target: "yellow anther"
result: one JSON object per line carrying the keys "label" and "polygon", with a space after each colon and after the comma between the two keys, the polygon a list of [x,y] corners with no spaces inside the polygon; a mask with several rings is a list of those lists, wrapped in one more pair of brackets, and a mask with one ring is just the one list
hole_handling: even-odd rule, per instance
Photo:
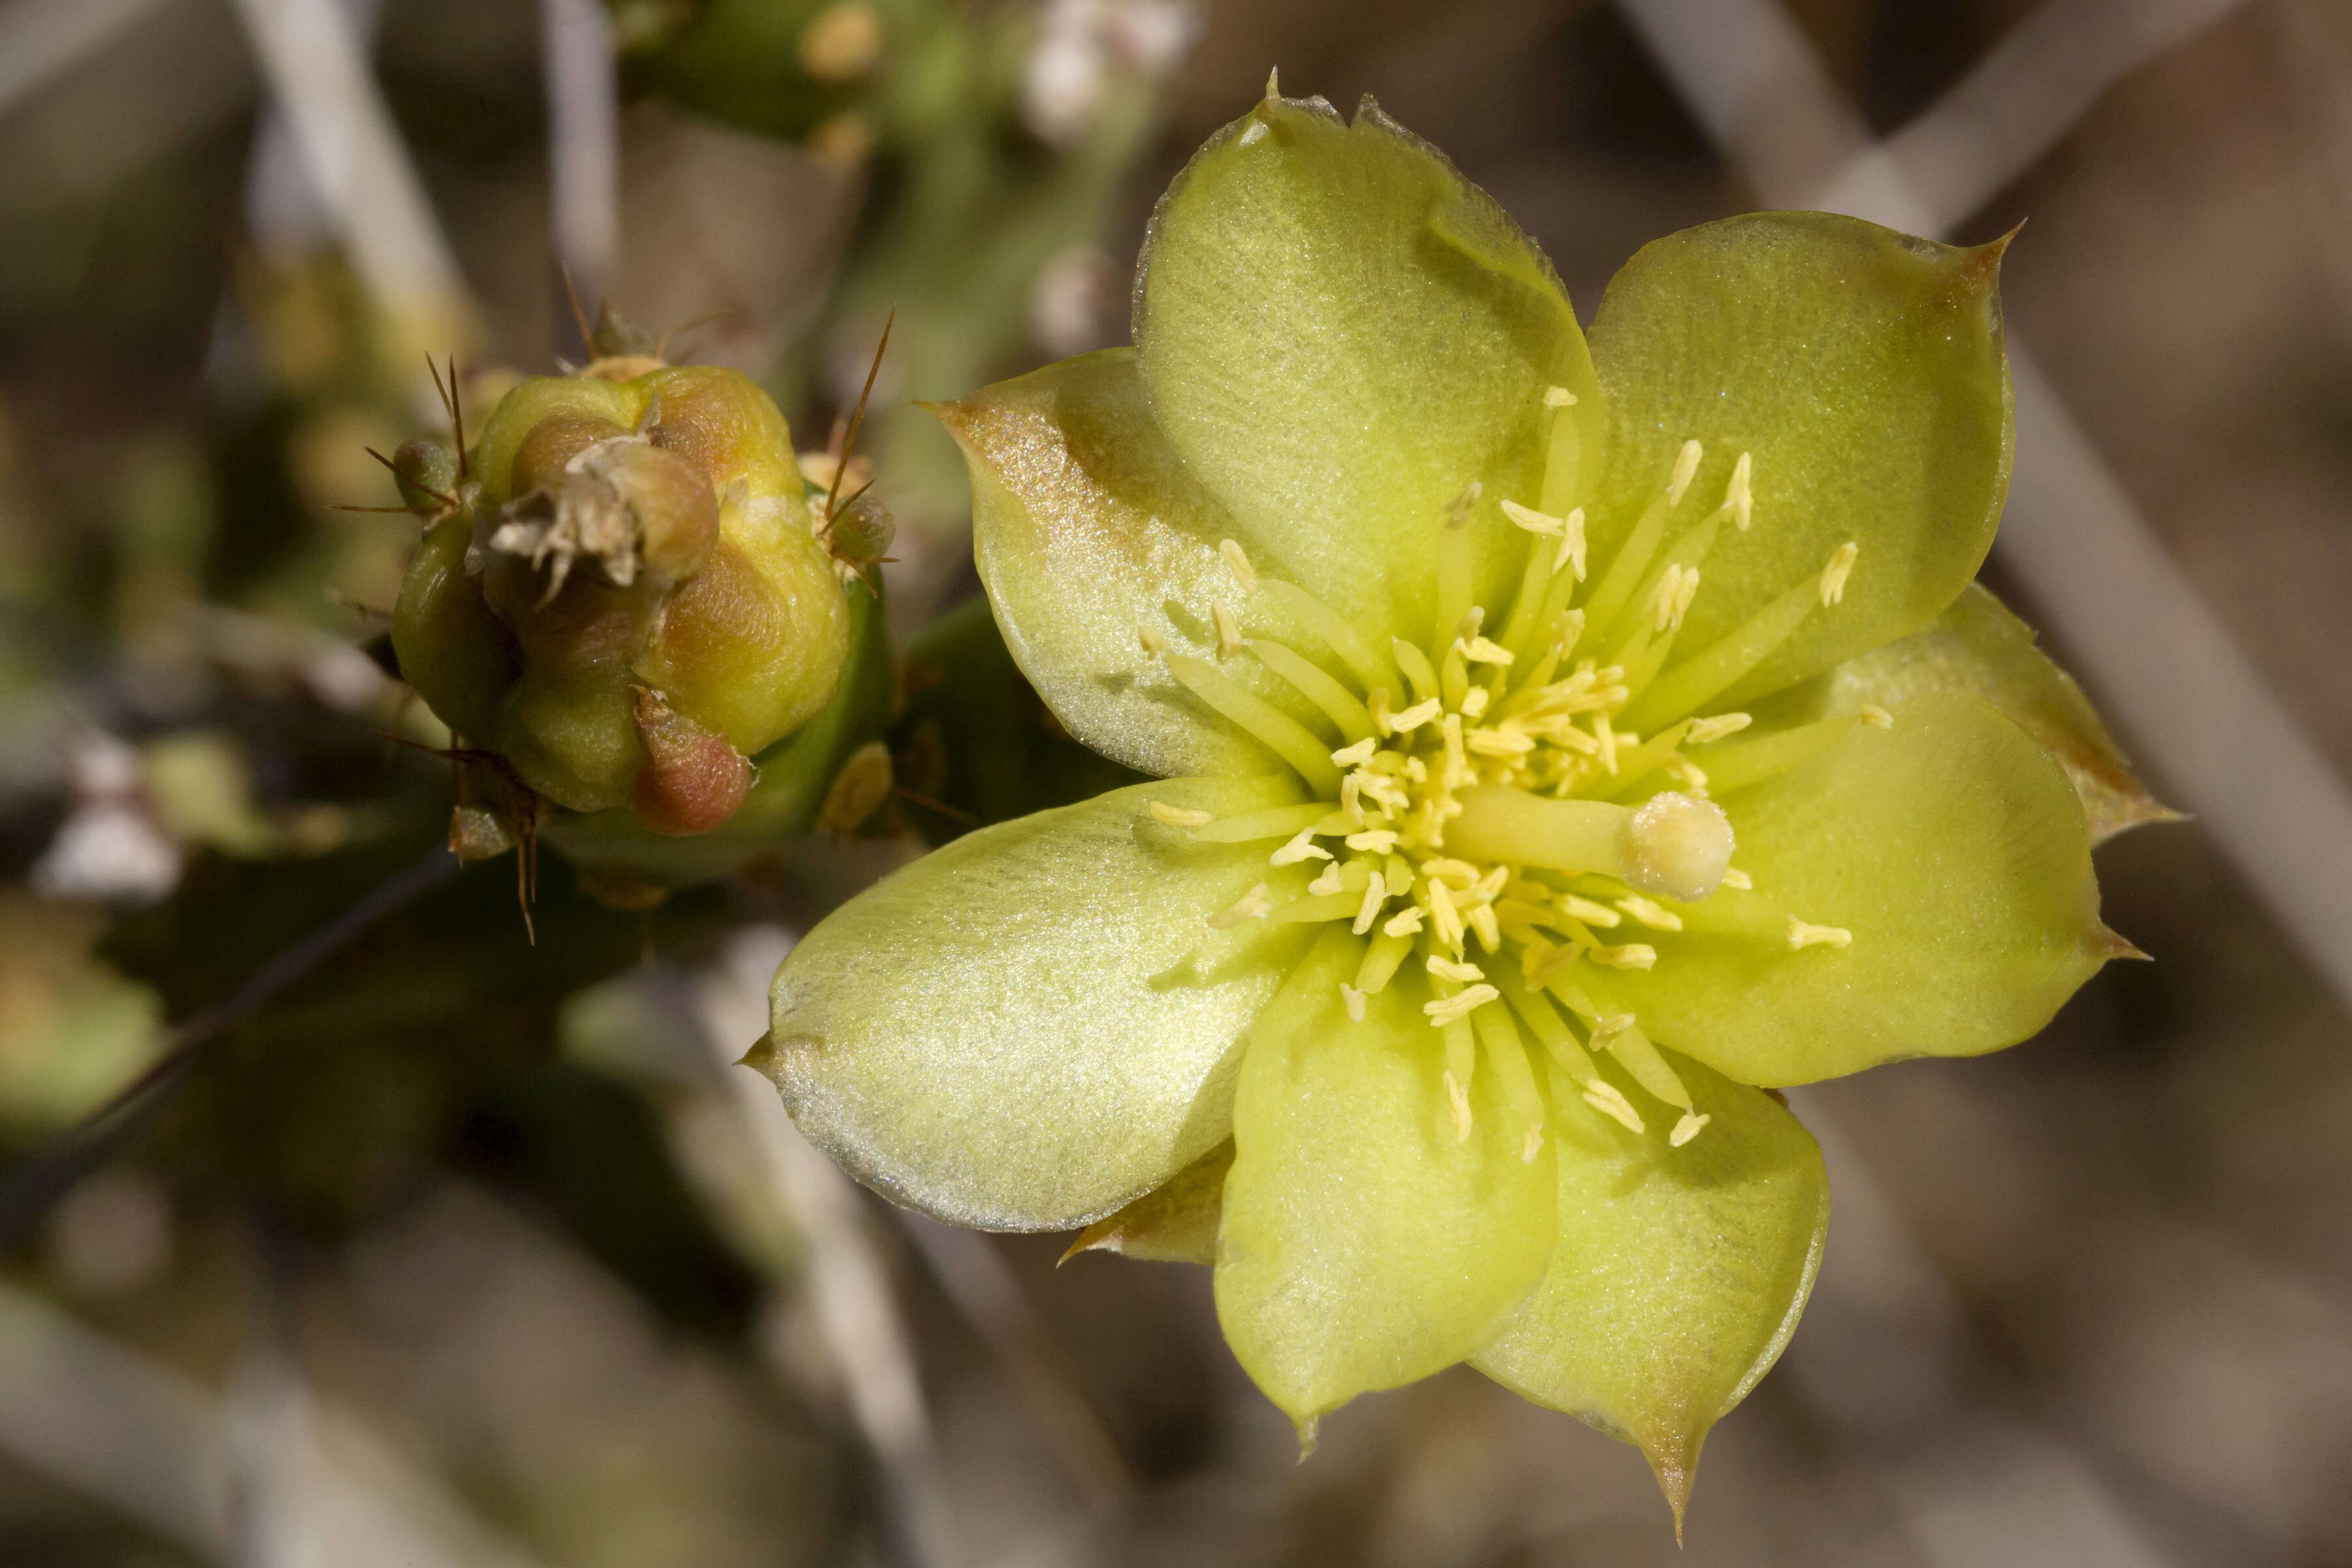
{"label": "yellow anther", "polygon": [[1391,733],[1406,733],[1421,725],[1437,720],[1443,711],[1442,702],[1436,698],[1431,698],[1394,715],[1389,722]]}
{"label": "yellow anther", "polygon": [[1788,946],[1791,952],[1816,945],[1843,949],[1849,947],[1853,939],[1851,931],[1846,929],[1812,924],[1791,915],[1787,920]]}
{"label": "yellow anther", "polygon": [[1684,743],[1687,745],[1706,744],[1727,737],[1749,726],[1752,717],[1745,712],[1732,712],[1696,720],[1685,735]]}
{"label": "yellow anther", "polygon": [[1265,918],[1275,907],[1268,885],[1261,883],[1254,887],[1231,907],[1210,917],[1207,923],[1214,929],[1227,929],[1247,921]]}
{"label": "yellow anther", "polygon": [[1148,803],[1149,813],[1158,821],[1169,826],[1190,829],[1208,826],[1217,818],[1209,811],[1171,805],[1155,800]]}
{"label": "yellow anther", "polygon": [[1378,747],[1376,739],[1368,737],[1349,746],[1331,752],[1330,759],[1334,764],[1345,768],[1353,768],[1370,763],[1377,753]]}
{"label": "yellow anther", "polygon": [[1663,632],[1678,624],[1677,605],[1682,603],[1684,576],[1687,569],[1696,584],[1696,571],[1677,564],[1668,566],[1655,585],[1651,599],[1654,630]]}
{"label": "yellow anther", "polygon": [[1857,711],[1857,716],[1863,723],[1884,731],[1892,729],[1895,723],[1894,717],[1887,710],[1876,704],[1866,703],[1860,706]]}
{"label": "yellow anther", "polygon": [[1584,510],[1580,507],[1572,510],[1563,521],[1564,530],[1552,569],[1555,574],[1564,566],[1572,567],[1573,581],[1582,581],[1587,574],[1585,518]]}
{"label": "yellow anther", "polygon": [[1678,1121],[1669,1135],[1669,1145],[1678,1148],[1687,1144],[1712,1119],[1705,1113],[1686,1112]]}
{"label": "yellow anther", "polygon": [[1507,519],[1517,526],[1532,533],[1556,538],[1564,535],[1565,520],[1506,499],[1499,505]]}
{"label": "yellow anther", "polygon": [[1361,1023],[1365,1016],[1366,993],[1342,982],[1339,987],[1344,1007],[1350,1021],[1356,1023]]}
{"label": "yellow anther", "polygon": [[1683,929],[1684,923],[1681,918],[1650,900],[1637,895],[1629,895],[1617,900],[1618,907],[1637,921],[1656,930],[1676,931]]}
{"label": "yellow anther", "polygon": [[1560,908],[1569,917],[1601,929],[1610,929],[1619,924],[1622,917],[1617,910],[1573,894],[1564,894],[1560,900]]}
{"label": "yellow anther", "polygon": [[1430,973],[1447,980],[1466,984],[1484,980],[1484,972],[1475,964],[1449,960],[1438,955],[1431,955],[1425,961],[1425,966]]}
{"label": "yellow anther", "polygon": [[1594,737],[1600,760],[1606,772],[1612,776],[1616,773],[1618,766],[1617,742],[1622,737],[1630,740],[1630,736],[1622,737],[1612,729],[1606,712],[1595,712],[1592,721]]}
{"label": "yellow anther", "polygon": [[1616,946],[1596,947],[1588,955],[1592,962],[1608,967],[1636,970],[1648,970],[1654,966],[1657,956],[1656,950],[1648,944],[1632,943]]}
{"label": "yellow anther", "polygon": [[1497,950],[1501,942],[1499,922],[1492,904],[1483,903],[1465,910],[1463,918],[1472,931],[1475,933],[1483,949],[1490,953]]}
{"label": "yellow anther", "polygon": [[1381,928],[1384,934],[1393,937],[1406,936],[1419,932],[1423,927],[1424,912],[1419,906],[1406,908],[1385,922]]}
{"label": "yellow anther", "polygon": [[1471,730],[1465,737],[1465,747],[1472,752],[1493,757],[1517,757],[1526,755],[1535,749],[1536,742],[1528,734],[1514,729],[1481,729]]}
{"label": "yellow anther", "polygon": [[1457,952],[1462,950],[1465,929],[1450,892],[1443,881],[1432,880],[1427,883],[1426,901],[1435,933],[1441,942]]}
{"label": "yellow anther", "polygon": [[1150,627],[1139,625],[1137,630],[1139,643],[1148,656],[1157,657],[1165,653],[1170,646],[1162,635]]}
{"label": "yellow anther", "polygon": [[1696,439],[1688,439],[1681,446],[1665,495],[1669,507],[1678,506],[1695,476],[1703,454],[1701,443]]}
{"label": "yellow anther", "polygon": [[1742,531],[1748,531],[1752,520],[1752,496],[1750,485],[1752,469],[1751,454],[1743,451],[1737,461],[1727,489],[1724,504],[1731,512],[1736,527]]}
{"label": "yellow anther", "polygon": [[1311,858],[1328,860],[1333,858],[1331,853],[1314,843],[1314,828],[1304,828],[1269,857],[1269,864],[1276,867],[1285,867],[1301,862]]}
{"label": "yellow anther", "polygon": [[1246,645],[1232,610],[1220,603],[1213,606],[1213,615],[1218,637],[1218,651],[1220,658],[1232,657]]}
{"label": "yellow anther", "polygon": [[1482,636],[1475,635],[1456,643],[1467,663],[1481,663],[1507,667],[1515,660],[1511,652]]}
{"label": "yellow anther", "polygon": [[1480,876],[1479,868],[1471,863],[1454,858],[1436,858],[1423,861],[1419,867],[1421,873],[1429,879],[1457,885],[1465,890],[1475,885]]}
{"label": "yellow anther", "polygon": [[1621,1092],[1603,1079],[1595,1078],[1586,1081],[1581,1097],[1585,1102],[1638,1135],[1645,1130],[1640,1115]]}
{"label": "yellow anther", "polygon": [[1484,715],[1492,699],[1492,691],[1486,686],[1474,686],[1465,693],[1458,710],[1465,717],[1474,721]]}
{"label": "yellow anther", "polygon": [[1858,556],[1859,549],[1858,542],[1849,542],[1838,547],[1823,568],[1820,582],[1821,603],[1826,607],[1840,603],[1848,578]]}
{"label": "yellow anther", "polygon": [[1436,999],[1423,1005],[1423,1010],[1434,1026],[1440,1026],[1466,1017],[1478,1007],[1499,999],[1501,993],[1491,984],[1475,984],[1453,996]]}
{"label": "yellow anther", "polygon": [[1660,764],[1663,771],[1686,792],[1697,795],[1704,795],[1706,787],[1707,774],[1687,758],[1677,753],[1670,755]]}
{"label": "yellow anther", "polygon": [[1386,736],[1393,733],[1393,719],[1391,711],[1389,692],[1385,687],[1375,687],[1367,699],[1367,708],[1373,721],[1376,735]]}
{"label": "yellow anther", "polygon": [[1574,395],[1565,388],[1558,386],[1549,386],[1544,395],[1545,406],[1557,409],[1574,405],[1577,400]]}
{"label": "yellow anther", "polygon": [[1734,868],[1727,868],[1723,874],[1721,886],[1740,890],[1751,890],[1753,886],[1752,880],[1746,871]]}
{"label": "yellow anther", "polygon": [[1385,855],[1395,847],[1399,836],[1393,829],[1366,829],[1348,836],[1344,841],[1349,848]]}
{"label": "yellow anther", "polygon": [[1352,933],[1359,936],[1366,934],[1378,918],[1389,892],[1381,871],[1375,870],[1370,874],[1364,891],[1363,899],[1351,927]]}
{"label": "yellow anther", "polygon": [[1445,524],[1450,529],[1458,529],[1463,525],[1476,504],[1483,491],[1483,483],[1474,480],[1444,509]]}
{"label": "yellow anther", "polygon": [[1473,1117],[1465,1090],[1454,1073],[1449,1069],[1442,1076],[1453,1115],[1455,1139],[1457,1142],[1466,1142],[1473,1128]]}
{"label": "yellow anther", "polygon": [[1226,539],[1220,542],[1218,549],[1243,592],[1247,593],[1255,590],[1259,581],[1245,551],[1236,541]]}

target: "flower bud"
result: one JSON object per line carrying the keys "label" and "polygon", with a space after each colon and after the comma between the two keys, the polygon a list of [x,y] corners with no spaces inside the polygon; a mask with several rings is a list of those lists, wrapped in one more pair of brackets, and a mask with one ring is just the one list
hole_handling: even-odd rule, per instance
{"label": "flower bud", "polygon": [[[793,735],[827,705],[848,652],[851,622],[844,588],[816,532],[785,422],[763,392],[738,372],[711,366],[663,367],[620,380],[608,356],[597,374],[526,380],[499,402],[462,468],[445,447],[412,442],[394,463],[405,499],[452,496],[460,507],[436,506],[394,610],[394,643],[404,675],[468,747],[497,755],[531,792],[570,813],[630,812],[656,835],[694,835],[715,829],[742,806],[755,773],[749,759]],[[625,324],[608,320],[614,347],[625,348]]]}

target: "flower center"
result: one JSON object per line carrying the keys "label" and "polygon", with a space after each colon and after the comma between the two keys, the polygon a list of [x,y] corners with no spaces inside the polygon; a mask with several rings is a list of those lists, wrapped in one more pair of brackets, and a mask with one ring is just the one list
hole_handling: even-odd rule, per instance
{"label": "flower center", "polygon": [[1849,944],[1849,931],[1809,923],[1770,904],[1736,867],[1732,824],[1710,796],[1794,768],[1857,722],[1892,722],[1879,709],[1719,747],[1750,722],[1743,711],[1696,715],[1841,596],[1859,551],[1853,542],[1710,647],[1671,660],[1707,555],[1725,523],[1743,531],[1752,522],[1751,458],[1741,453],[1718,506],[1694,522],[1683,509],[1703,452],[1690,440],[1604,573],[1588,579],[1584,511],[1573,502],[1579,456],[1570,394],[1552,390],[1553,429],[1539,507],[1503,500],[1502,512],[1528,536],[1528,555],[1507,619],[1491,632],[1485,607],[1471,604],[1467,516],[1480,496],[1474,484],[1441,520],[1435,633],[1426,646],[1396,637],[1385,647],[1297,585],[1263,577],[1234,541],[1220,546],[1246,607],[1306,631],[1302,644],[1245,634],[1233,607],[1214,606],[1221,663],[1247,656],[1317,713],[1321,733],[1207,660],[1169,652],[1166,637],[1146,626],[1138,635],[1189,690],[1288,763],[1317,799],[1223,818],[1153,802],[1153,816],[1212,842],[1275,841],[1268,879],[1207,922],[1341,922],[1363,948],[1353,983],[1339,987],[1351,1019],[1412,965],[1431,994],[1421,1009],[1444,1037],[1446,1090],[1457,1140],[1473,1128],[1468,1089],[1483,1058],[1522,1130],[1525,1158],[1540,1150],[1545,1111],[1522,1029],[1539,1042],[1558,1104],[1573,1097],[1639,1133],[1642,1110],[1593,1066],[1607,1052],[1646,1096],[1679,1114],[1669,1139],[1680,1147],[1709,1121],[1610,984],[1612,973],[1652,970],[1685,930],[1767,942],[1786,951]]}

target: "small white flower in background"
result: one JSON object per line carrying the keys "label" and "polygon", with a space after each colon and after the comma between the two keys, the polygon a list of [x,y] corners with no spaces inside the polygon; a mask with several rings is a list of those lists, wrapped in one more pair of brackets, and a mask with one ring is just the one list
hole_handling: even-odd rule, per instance
{"label": "small white flower in background", "polygon": [[1116,264],[1100,247],[1081,241],[1053,253],[1040,269],[1032,289],[1029,331],[1037,348],[1051,358],[1065,358],[1106,346],[1117,303],[1123,302],[1125,292]]}
{"label": "small white flower in background", "polygon": [[1114,74],[1156,81],[1172,68],[1199,34],[1202,16],[1192,0],[1049,0],[1043,16],[1038,42],[1030,57],[1023,86],[1022,107],[1025,121],[1044,141],[1067,146],[1086,134]]}
{"label": "small white flower in background", "polygon": [[177,884],[184,858],[183,849],[157,821],[144,795],[139,754],[123,740],[92,730],[79,736],[70,745],[67,767],[76,805],[49,846],[30,869],[35,889],[50,898],[152,902],[168,895]]}

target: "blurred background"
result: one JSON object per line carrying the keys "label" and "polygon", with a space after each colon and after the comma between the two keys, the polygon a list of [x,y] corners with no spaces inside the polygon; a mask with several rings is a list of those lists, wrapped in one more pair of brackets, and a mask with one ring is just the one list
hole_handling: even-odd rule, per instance
{"label": "blurred background", "polygon": [[[7,0],[0,5],[0,1563],[152,1565],[1355,1564],[2352,1564],[2352,8],[2336,0]],[[760,375],[811,450],[824,448],[895,310],[864,449],[898,522],[890,614],[907,637],[976,593],[954,449],[908,405],[1124,337],[1132,259],[1155,194],[1279,65],[1286,91],[1381,103],[1448,153],[1538,237],[1586,314],[1631,251],[1673,228],[1759,206],[1829,206],[1969,242],[2030,222],[2004,269],[2021,440],[2011,511],[1988,575],[2087,685],[2158,795],[2194,815],[2101,849],[2108,921],[2157,961],[2110,966],[2035,1041],[1983,1062],[1904,1064],[1791,1096],[1828,1151],[1836,1215],[1813,1304],[1782,1363],[1712,1437],[1681,1551],[1640,1456],[1459,1370],[1332,1417],[1310,1463],[1221,1345],[1205,1273],[932,1227],[847,1185],[731,1062],[764,1026],[762,985],[794,928],[941,826],[910,796],[855,840],[820,836],[645,915],[594,905],[551,857],[527,943],[509,867],[436,859],[450,784],[382,635],[415,524],[368,454],[446,426],[424,357],[454,353],[467,407],[583,351],[562,279],[692,358]],[[1000,658],[988,690],[1049,771],[1068,762]],[[915,697],[893,744],[907,760],[955,746]],[[952,822],[1018,808],[940,782]]]}

